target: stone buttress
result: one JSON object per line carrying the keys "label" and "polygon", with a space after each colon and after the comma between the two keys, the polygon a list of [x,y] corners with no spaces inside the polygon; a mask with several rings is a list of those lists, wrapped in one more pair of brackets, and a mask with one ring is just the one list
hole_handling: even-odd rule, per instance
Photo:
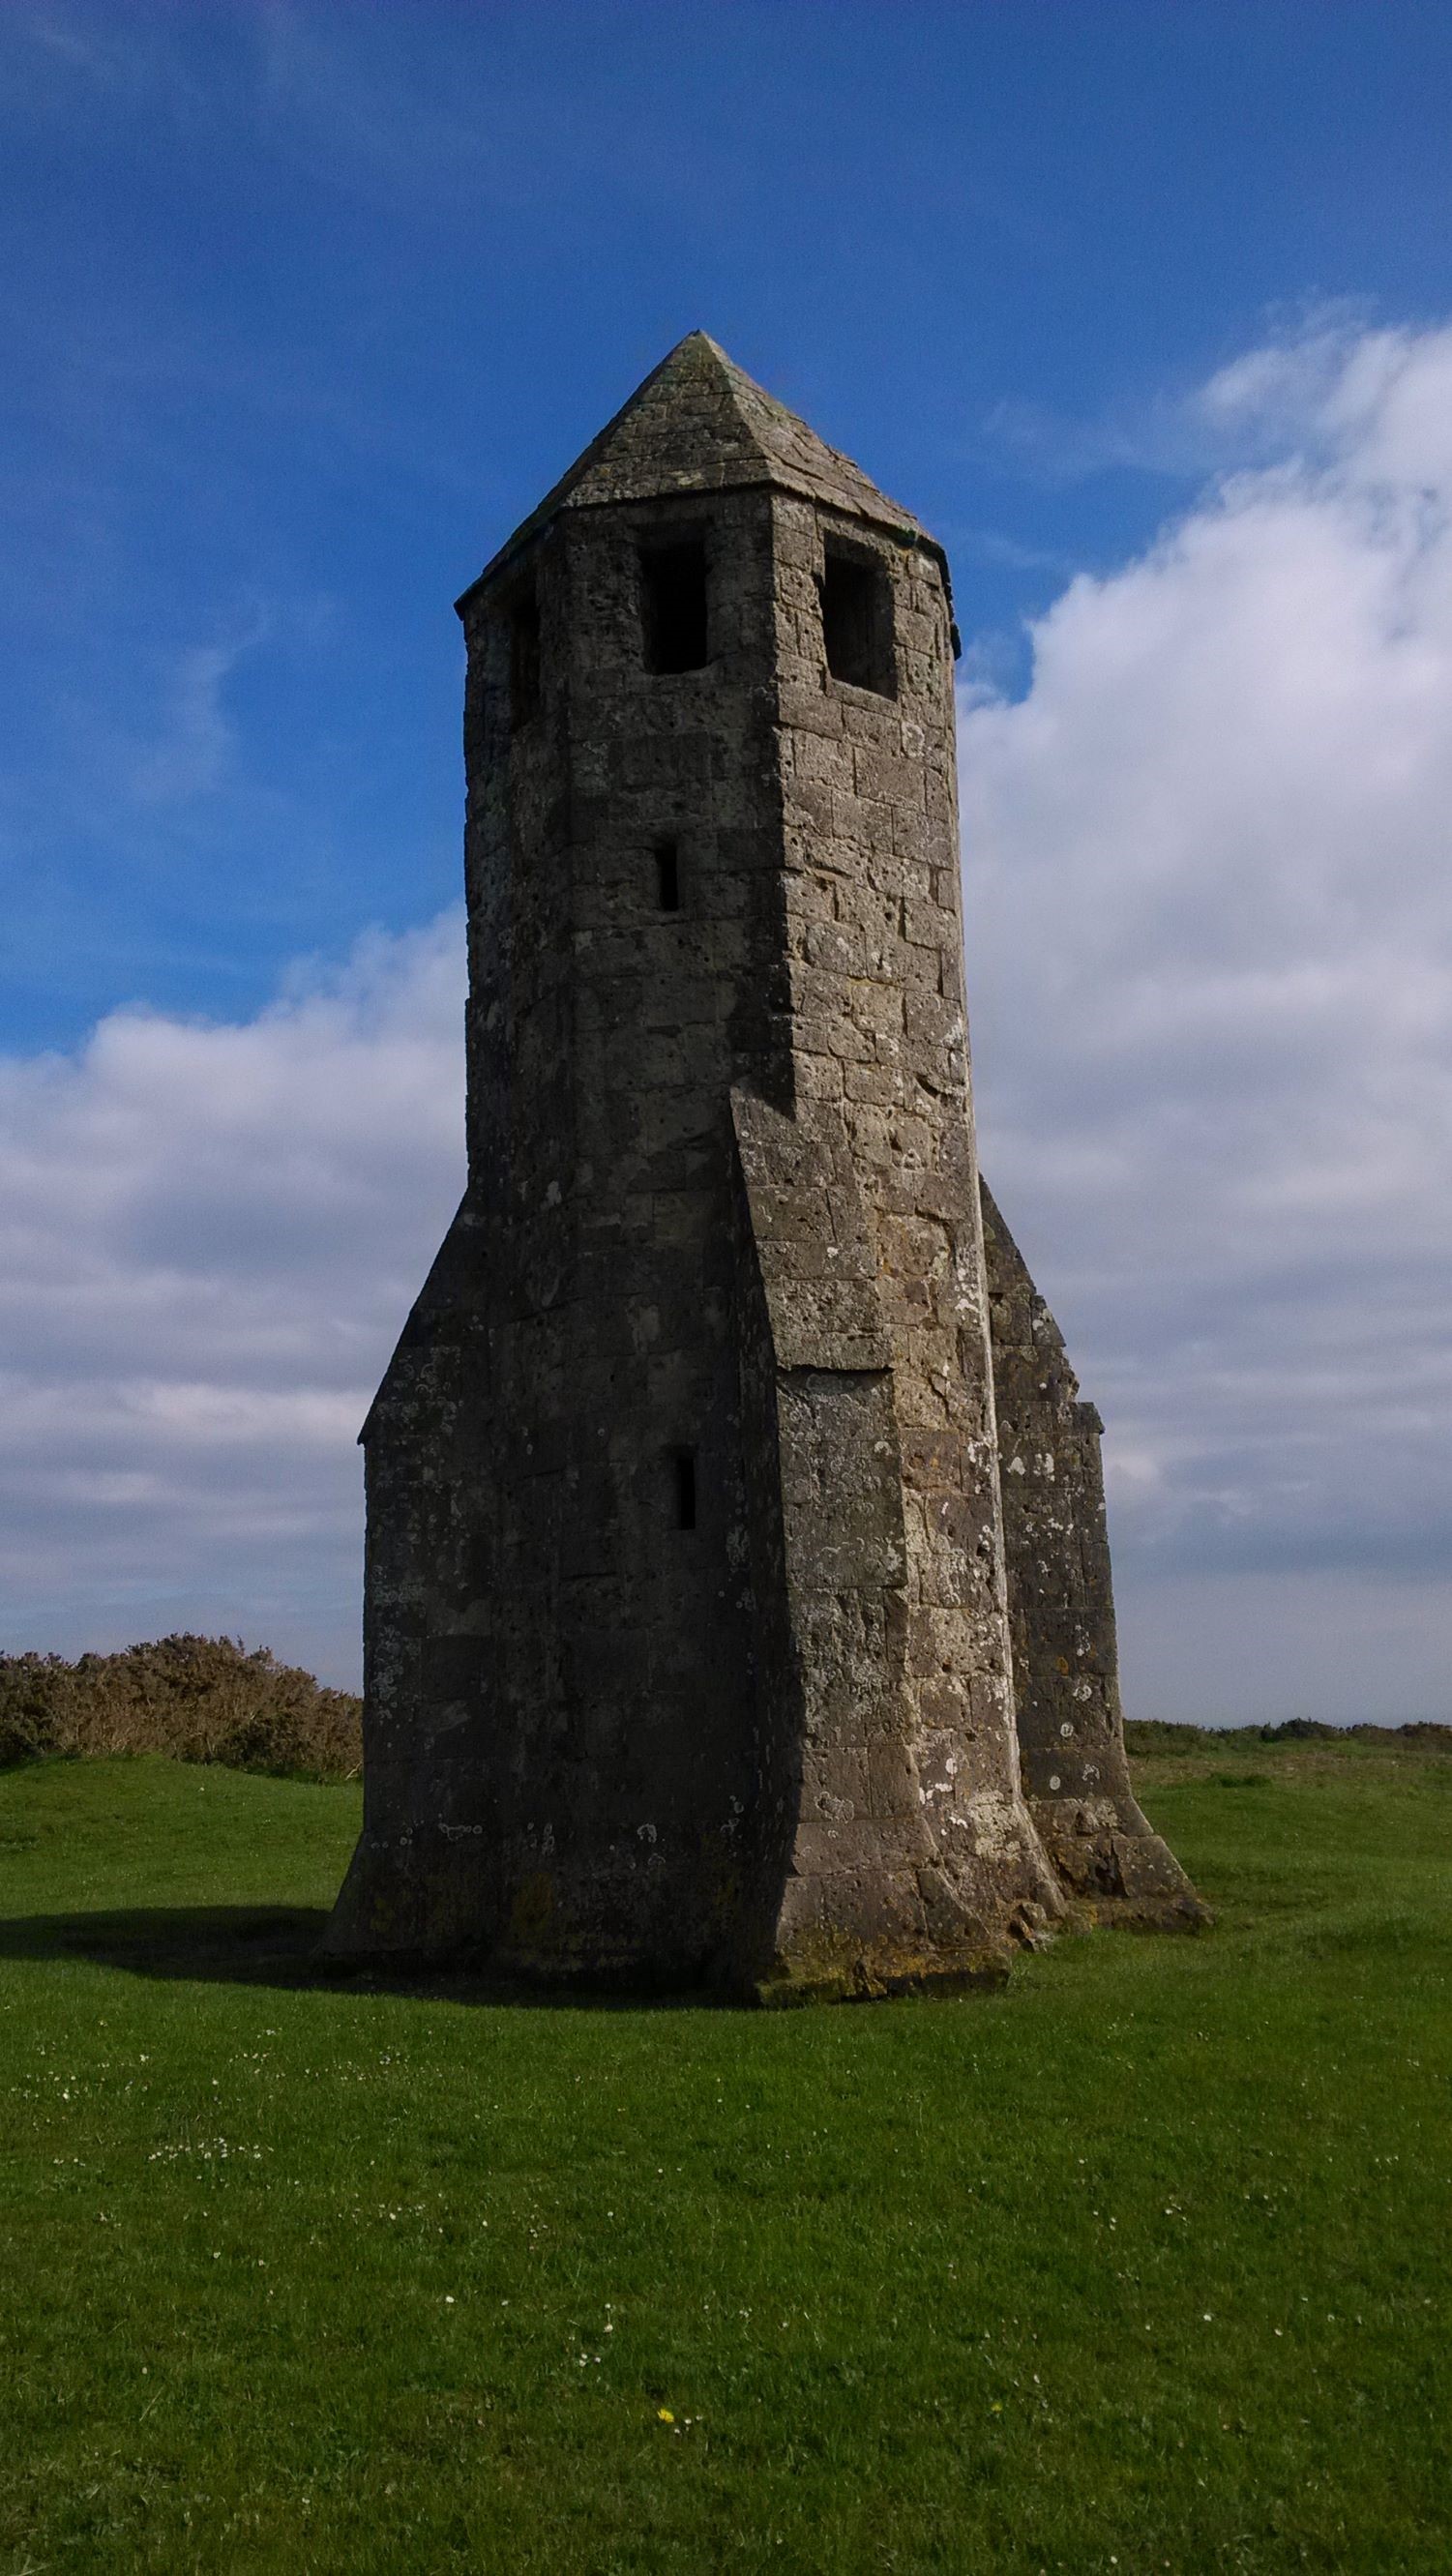
{"label": "stone buttress", "polygon": [[1038,1939],[1064,1907],[1020,1774],[984,1244],[969,1087],[955,802],[952,627],[942,553],[907,515],[694,333],[655,372],[467,592],[468,1189],[366,1423],[365,1828],[328,1937],[339,1955],[467,1955],[511,1976],[720,1986],[779,1999],[959,1986],[1001,1974],[1014,1941]]}
{"label": "stone buttress", "polygon": [[1018,1737],[1025,1790],[1040,1835],[1063,1887],[1102,1918],[1194,1928],[1209,1919],[1183,1872],[1134,1799],[1124,1745],[1112,1585],[1097,1409],[1082,1399],[1058,1329],[986,1186],[982,1189]]}

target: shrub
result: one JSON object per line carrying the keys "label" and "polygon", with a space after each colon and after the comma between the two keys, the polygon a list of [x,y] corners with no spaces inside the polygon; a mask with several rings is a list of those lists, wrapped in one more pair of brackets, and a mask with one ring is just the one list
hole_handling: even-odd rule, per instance
{"label": "shrub", "polygon": [[326,1687],[303,1669],[280,1664],[267,1648],[248,1651],[237,1641],[180,1634],[108,1655],[84,1654],[74,1664],[54,1655],[0,1656],[0,1764],[12,1764],[47,1754],[78,1755],[155,1752],[266,1773],[300,1773],[325,1779],[355,1778],[361,1769],[361,1702],[355,1695]]}
{"label": "shrub", "polygon": [[60,1665],[58,1658],[24,1655],[0,1658],[0,1765],[9,1765],[55,1751],[60,1740],[59,1705],[62,1694],[57,1684],[57,1670],[67,1674],[71,1668]]}
{"label": "shrub", "polygon": [[1192,1724],[1152,1719],[1138,1720],[1126,1719],[1124,1727],[1125,1749],[1132,1755],[1191,1753],[1209,1748],[1224,1749],[1224,1733]]}
{"label": "shrub", "polygon": [[1360,1722],[1341,1727],[1303,1717],[1280,1722],[1215,1728],[1163,1720],[1125,1720],[1125,1747],[1131,1755],[1191,1753],[1209,1749],[1222,1751],[1261,1744],[1358,1742],[1387,1748],[1395,1744],[1409,1750],[1452,1751],[1452,1725],[1431,1721],[1410,1722],[1396,1727]]}

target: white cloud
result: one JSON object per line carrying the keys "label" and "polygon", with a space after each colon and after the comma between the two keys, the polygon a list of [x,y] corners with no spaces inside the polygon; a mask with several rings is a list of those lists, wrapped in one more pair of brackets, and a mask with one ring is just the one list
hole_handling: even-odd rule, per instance
{"label": "white cloud", "polygon": [[[1305,1705],[1306,1600],[1329,1625],[1316,1676],[1340,1715],[1449,1714],[1447,1599],[1425,1580],[1452,1548],[1452,330],[1371,331],[1326,322],[1227,366],[1198,396],[1198,415],[1265,460],[1225,476],[1141,558],[1107,579],[1077,579],[1033,630],[1033,681],[1020,704],[978,691],[961,729],[969,963],[985,1160],[1107,1420],[1133,1696],[1184,1713],[1287,1714]],[[1225,1652],[1226,1574],[1255,1605],[1255,1679]],[[1205,1617],[1186,1620],[1197,1577]]]}
{"label": "white cloud", "polygon": [[349,1678],[355,1673],[361,1477],[354,1440],[377,1377],[461,1188],[462,920],[451,912],[425,934],[364,942],[341,973],[297,975],[283,1000],[244,1026],[192,1023],[128,1010],[102,1021],[81,1055],[0,1064],[0,1475],[11,1496],[1,1595],[6,1645],[105,1645],[182,1623],[241,1632]]}

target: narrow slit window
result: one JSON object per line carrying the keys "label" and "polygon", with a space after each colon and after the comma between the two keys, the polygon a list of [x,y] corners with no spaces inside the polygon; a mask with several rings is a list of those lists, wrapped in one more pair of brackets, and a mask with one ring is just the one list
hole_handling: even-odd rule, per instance
{"label": "narrow slit window", "polygon": [[703,540],[696,539],[667,546],[643,549],[640,560],[643,639],[645,668],[655,674],[683,673],[706,665],[708,636],[706,551]]}
{"label": "narrow slit window", "polygon": [[695,1451],[687,1449],[679,1449],[671,1453],[672,1496],[675,1527],[682,1531],[694,1531],[697,1526],[697,1476]]}
{"label": "narrow slit window", "polygon": [[528,723],[539,710],[541,691],[540,617],[537,597],[532,586],[516,595],[510,607],[510,708],[512,725],[517,729]]}
{"label": "narrow slit window", "polygon": [[677,842],[672,839],[659,842],[655,849],[656,890],[659,910],[666,912],[677,912],[681,908],[679,850]]}
{"label": "narrow slit window", "polygon": [[886,696],[896,695],[891,588],[884,566],[827,548],[821,587],[822,624],[828,673],[835,679]]}

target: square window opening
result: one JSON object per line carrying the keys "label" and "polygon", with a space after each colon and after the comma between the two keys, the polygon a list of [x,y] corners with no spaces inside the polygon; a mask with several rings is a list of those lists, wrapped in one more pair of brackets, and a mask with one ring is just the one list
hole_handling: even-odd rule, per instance
{"label": "square window opening", "polygon": [[671,1491],[674,1525],[679,1531],[694,1531],[697,1527],[697,1480],[696,1457],[694,1450],[681,1448],[670,1452]]}
{"label": "square window opening", "polygon": [[540,617],[537,596],[532,584],[515,595],[509,606],[509,678],[511,723],[516,730],[525,725],[538,713],[541,697]]}
{"label": "square window opening", "polygon": [[679,852],[678,844],[673,838],[657,843],[655,852],[656,890],[659,909],[664,912],[678,912],[681,907]]}
{"label": "square window opening", "polygon": [[643,548],[640,560],[642,620],[645,668],[653,674],[683,673],[704,667],[708,659],[707,574],[705,542],[699,538],[666,546]]}
{"label": "square window opening", "polygon": [[828,547],[820,586],[823,632],[828,671],[834,679],[890,697],[896,695],[891,584],[884,566]]}

